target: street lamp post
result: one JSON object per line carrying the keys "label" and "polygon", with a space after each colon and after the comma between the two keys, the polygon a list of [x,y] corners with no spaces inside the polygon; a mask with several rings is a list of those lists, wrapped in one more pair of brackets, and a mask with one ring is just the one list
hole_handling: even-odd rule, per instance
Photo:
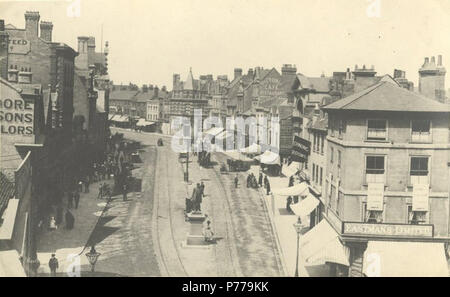
{"label": "street lamp post", "polygon": [[297,234],[297,251],[296,264],[295,277],[298,277],[299,275],[298,269],[299,261],[299,239],[302,228],[301,218],[299,216],[297,222],[293,224],[294,227]]}
{"label": "street lamp post", "polygon": [[101,254],[96,252],[95,247],[96,246],[92,246],[90,251],[87,254],[86,252],[86,257],[87,257],[89,262],[91,266],[91,272],[94,272],[96,261],[97,263],[98,258]]}

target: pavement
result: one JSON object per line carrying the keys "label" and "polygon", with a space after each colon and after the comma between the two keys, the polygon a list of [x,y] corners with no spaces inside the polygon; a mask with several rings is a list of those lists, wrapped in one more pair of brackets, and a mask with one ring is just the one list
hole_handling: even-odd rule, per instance
{"label": "pavement", "polygon": [[[264,188],[260,188],[261,198],[264,202],[271,221],[275,230],[274,232],[280,247],[284,266],[287,276],[294,276],[295,274],[297,254],[297,234],[293,226],[297,221],[297,216],[287,212],[286,209],[286,198],[277,196],[267,195]],[[299,277],[325,277],[329,276],[329,271],[327,265],[313,266],[305,266],[305,262],[301,255],[301,249],[299,252]],[[288,187],[289,181],[288,177],[274,177],[268,176],[269,181],[272,189]],[[259,174],[259,166],[252,166],[249,172],[253,172],[257,177]],[[309,219],[304,221],[305,227],[307,231]]]}
{"label": "pavement", "polygon": [[[112,186],[114,180],[110,180],[102,181],[90,184],[90,193],[80,193],[80,200],[78,209],[69,209],[75,218],[74,228],[71,230],[64,229],[64,220],[57,230],[49,231],[46,225],[41,227],[37,245],[37,255],[41,264],[38,270],[38,275],[45,276],[50,274],[48,263],[52,253],[55,253],[59,263],[59,267],[58,272],[65,273],[67,276],[72,275],[77,276],[78,271],[90,270],[90,265],[85,255],[88,250],[83,250],[100,217],[107,204],[106,199],[97,199],[99,187],[100,183],[106,182]],[[66,211],[67,208],[67,198],[63,200],[63,206]]]}

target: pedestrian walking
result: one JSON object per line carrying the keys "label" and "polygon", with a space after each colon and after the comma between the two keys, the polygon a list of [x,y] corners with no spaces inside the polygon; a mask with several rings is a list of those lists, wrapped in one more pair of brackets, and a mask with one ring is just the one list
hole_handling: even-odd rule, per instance
{"label": "pedestrian walking", "polygon": [[86,176],[85,181],[85,193],[89,193],[90,177],[88,176]]}
{"label": "pedestrian walking", "polygon": [[123,189],[123,201],[127,201],[127,197],[128,187],[127,183],[124,183],[123,187],[122,191]]}
{"label": "pedestrian walking", "polygon": [[70,208],[68,209],[73,208],[73,197],[74,199],[73,194],[74,193],[70,192],[68,194],[68,206],[66,207]]}
{"label": "pedestrian walking", "polygon": [[97,198],[98,199],[102,199],[103,197],[104,185],[101,183],[99,187],[99,192]]}
{"label": "pedestrian walking", "polygon": [[77,191],[75,191],[73,195],[75,204],[75,209],[79,209],[78,208],[80,197],[80,193]]}
{"label": "pedestrian walking", "polygon": [[251,175],[249,174],[247,177],[247,185],[246,183],[248,189],[250,186]]}
{"label": "pedestrian walking", "polygon": [[58,259],[55,256],[55,254],[52,254],[48,264],[51,272],[51,276],[54,277],[56,277],[56,272],[59,267]]}
{"label": "pedestrian walking", "polygon": [[67,210],[65,216],[66,226],[64,227],[68,230],[72,230],[74,227],[75,218],[71,212]]}
{"label": "pedestrian walking", "polygon": [[238,175],[236,175],[234,180],[235,188],[239,187],[238,186]]}
{"label": "pedestrian walking", "polygon": [[258,183],[259,187],[262,187],[263,179],[263,175],[261,172],[259,175]]}
{"label": "pedestrian walking", "polygon": [[204,193],[205,186],[203,182],[203,180],[200,185],[201,195],[202,199],[203,198],[205,194]]}
{"label": "pedestrian walking", "polygon": [[268,195],[269,195],[271,191],[270,182],[268,181],[266,186],[267,194]]}
{"label": "pedestrian walking", "polygon": [[265,175],[264,178],[264,187],[267,188],[267,185],[269,182],[267,175]]}

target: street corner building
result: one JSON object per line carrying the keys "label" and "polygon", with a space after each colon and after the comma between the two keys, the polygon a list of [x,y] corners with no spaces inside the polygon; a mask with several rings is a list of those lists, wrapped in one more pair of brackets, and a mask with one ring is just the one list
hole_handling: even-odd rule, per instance
{"label": "street corner building", "polygon": [[1,252],[10,255],[13,250],[18,256],[0,259],[0,265],[11,262],[15,258],[23,269],[16,268],[14,272],[0,268],[0,275],[35,274],[40,264],[36,251],[36,246],[40,232],[38,227],[48,224],[49,216],[62,202],[66,194],[74,188],[90,162],[101,157],[109,138],[108,118],[109,106],[109,79],[107,71],[108,43],[100,54],[95,51],[95,39],[88,37],[79,37],[79,53],[67,45],[52,40],[53,23],[46,21],[40,21],[40,12],[28,11],[24,14],[25,20],[25,29],[18,28],[12,24],[5,25],[5,21],[0,19],[0,39],[2,45],[0,49],[0,116],[1,132],[0,136],[1,150],[0,160],[1,174],[0,207],[0,242]]}

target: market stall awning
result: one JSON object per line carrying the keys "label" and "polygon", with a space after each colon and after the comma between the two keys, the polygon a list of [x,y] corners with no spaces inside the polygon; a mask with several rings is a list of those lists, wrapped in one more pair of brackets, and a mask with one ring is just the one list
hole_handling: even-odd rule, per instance
{"label": "market stall awning", "polygon": [[109,114],[108,116],[108,120],[110,120],[116,115],[114,114]]}
{"label": "market stall awning", "polygon": [[249,146],[240,150],[242,154],[260,154],[261,152],[261,146],[258,144],[254,143]]}
{"label": "market stall awning", "polygon": [[300,163],[298,162],[293,161],[292,163],[287,166],[283,166],[282,170],[282,174],[286,176],[287,177],[291,177],[291,176],[296,174],[300,169]]}
{"label": "market stall awning", "polygon": [[309,188],[309,187],[306,182],[301,182],[303,183],[297,184],[291,187],[281,188],[277,188],[272,190],[272,192],[274,195],[283,196],[298,196],[306,192]]}
{"label": "market stall awning", "polygon": [[247,157],[239,152],[235,151],[223,151],[224,154],[231,158],[235,160],[239,160],[247,162],[253,162],[253,160]]}
{"label": "market stall awning", "polygon": [[125,115],[115,115],[111,120],[111,121],[118,122],[127,122],[129,121],[129,117]]}
{"label": "market stall awning", "polygon": [[234,133],[230,131],[223,131],[220,133],[215,137],[216,141],[220,140],[224,140],[231,137],[234,137]]}
{"label": "market stall awning", "polygon": [[136,126],[149,126],[155,124],[155,122],[150,121],[146,121],[146,120],[141,118],[141,120],[140,118],[136,124]]}
{"label": "market stall awning", "polygon": [[369,241],[364,256],[363,269],[363,273],[369,276],[392,277],[448,277],[449,275],[447,262],[443,243],[421,242],[404,242],[382,241]]}
{"label": "market stall awning", "polygon": [[204,135],[209,135],[214,137],[221,133],[224,129],[221,127],[214,127],[212,128],[211,128],[203,132]]}
{"label": "market stall awning", "polygon": [[254,159],[258,160],[260,163],[268,165],[280,165],[280,158],[279,154],[269,151],[265,151],[262,155],[258,156],[257,155]]}
{"label": "market stall awning", "polygon": [[306,266],[322,265],[328,262],[336,263],[349,266],[349,250],[343,245],[339,239],[338,234],[328,222],[325,218],[304,235],[300,237],[300,255],[304,258]]}
{"label": "market stall awning", "polygon": [[318,206],[319,202],[320,201],[316,198],[310,193],[306,198],[295,204],[291,204],[291,206],[290,206],[292,210],[297,216],[304,217],[308,215]]}

